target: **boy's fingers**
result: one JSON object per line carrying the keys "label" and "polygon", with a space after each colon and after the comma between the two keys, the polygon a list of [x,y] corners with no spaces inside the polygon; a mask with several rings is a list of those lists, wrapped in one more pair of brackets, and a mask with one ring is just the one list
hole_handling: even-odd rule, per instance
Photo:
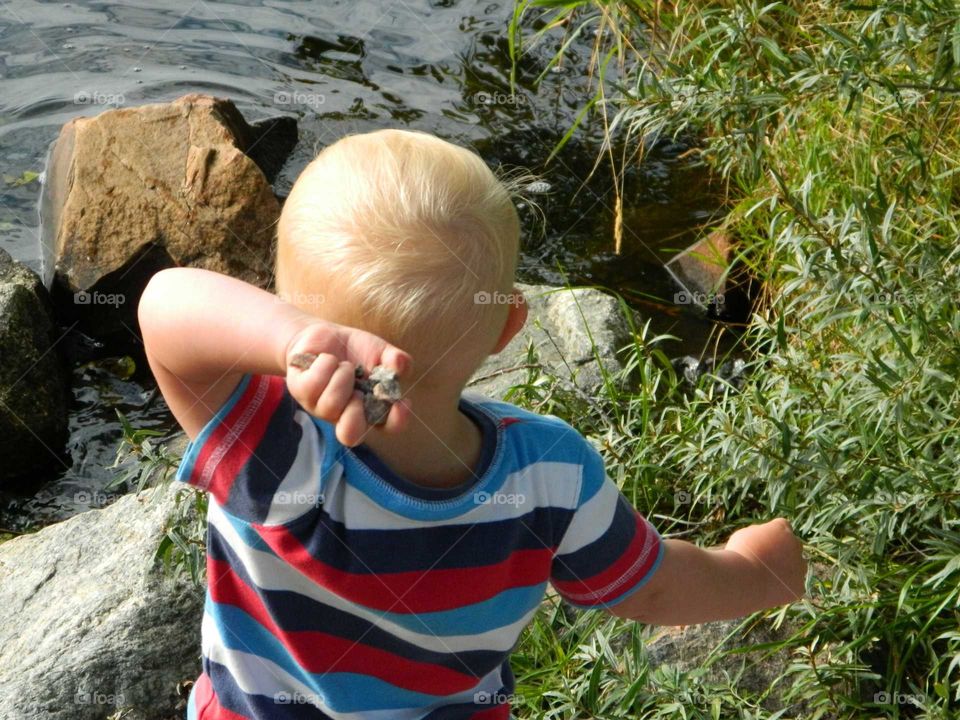
{"label": "boy's fingers", "polygon": [[348,403],[353,396],[355,377],[355,369],[353,364],[347,361],[342,361],[333,373],[320,396],[314,408],[316,416],[328,421],[336,423]]}
{"label": "boy's fingers", "polygon": [[379,428],[386,433],[393,433],[398,432],[406,428],[411,421],[413,416],[409,398],[404,398],[393,404],[385,424]]}
{"label": "boy's fingers", "polygon": [[352,447],[362,443],[369,429],[364,416],[362,393],[355,391],[336,424],[336,434],[339,441],[345,446]]}
{"label": "boy's fingers", "polygon": [[400,377],[407,377],[412,369],[413,361],[409,354],[392,346],[388,346],[382,354],[380,364],[395,370]]}
{"label": "boy's fingers", "polygon": [[774,522],[777,522],[788,531],[792,532],[792,527],[788,519],[780,517],[782,518],[776,518]]}
{"label": "boy's fingers", "polygon": [[288,373],[293,373],[293,381],[298,389],[300,395],[297,399],[306,407],[314,407],[340,364],[335,356],[328,354],[320,354],[312,363],[308,369],[303,369],[293,365],[289,366]]}

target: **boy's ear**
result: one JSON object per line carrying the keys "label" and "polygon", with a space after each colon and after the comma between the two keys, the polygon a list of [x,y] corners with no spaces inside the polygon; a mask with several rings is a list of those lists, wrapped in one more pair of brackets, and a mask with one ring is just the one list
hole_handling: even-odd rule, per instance
{"label": "boy's ear", "polygon": [[518,288],[514,287],[511,293],[511,301],[508,306],[508,315],[504,327],[491,354],[495,354],[502,351],[522,328],[527,320],[528,314],[528,310],[526,300],[522,292]]}

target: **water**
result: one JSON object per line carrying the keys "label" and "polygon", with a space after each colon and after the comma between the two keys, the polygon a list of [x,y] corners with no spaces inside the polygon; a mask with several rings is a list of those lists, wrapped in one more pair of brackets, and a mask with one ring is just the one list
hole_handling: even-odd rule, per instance
{"label": "water", "polygon": [[[674,353],[697,352],[711,329],[709,322],[671,302],[675,288],[662,265],[671,253],[695,240],[697,227],[714,217],[719,195],[706,176],[677,157],[684,148],[663,142],[629,170],[624,184],[625,226],[622,255],[613,253],[613,196],[609,167],[594,168],[600,132],[578,132],[558,158],[545,165],[549,153],[573,123],[592,83],[582,70],[590,49],[586,40],[574,45],[562,72],[548,73],[538,90],[533,85],[560,41],[556,36],[525,59],[518,73],[518,93],[511,96],[505,32],[513,3],[476,0],[410,0],[387,4],[371,0],[313,3],[291,1],[63,3],[12,0],[0,6],[0,246],[39,272],[42,268],[37,211],[40,183],[29,174],[42,171],[46,152],[64,122],[77,115],[94,115],[108,108],[174,99],[190,91],[231,97],[249,121],[284,114],[298,117],[300,142],[274,186],[284,196],[303,167],[319,148],[345,134],[395,126],[420,129],[477,149],[491,164],[521,165],[543,177],[551,190],[534,198],[545,213],[545,223],[528,207],[523,210],[525,236],[520,276],[529,282],[601,284],[621,291],[661,331],[681,336]],[[105,368],[76,368],[70,445],[64,467],[38,496],[11,500],[0,514],[0,527],[28,520],[43,524],[102,501],[118,434],[114,408],[119,407],[138,425],[169,427],[167,411],[146,385]]]}

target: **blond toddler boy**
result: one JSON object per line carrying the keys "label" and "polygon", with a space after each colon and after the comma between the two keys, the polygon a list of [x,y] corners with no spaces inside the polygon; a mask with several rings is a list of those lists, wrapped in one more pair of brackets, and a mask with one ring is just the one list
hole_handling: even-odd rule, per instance
{"label": "blond toddler boy", "polygon": [[[190,695],[188,719],[333,718],[338,720],[509,719],[514,682],[508,656],[551,585],[568,603],[649,624],[689,624],[736,617],[796,600],[803,594],[805,567],[799,542],[784,519],[740,529],[721,548],[707,549],[659,535],[605,474],[601,456],[567,423],[462,392],[483,359],[502,350],[525,323],[526,307],[514,285],[520,229],[509,183],[501,182],[476,154],[424,133],[387,130],[345,137],[322,151],[298,178],[279,219],[275,295],[222,275],[186,267],[163,271],[150,280],[138,310],[148,360],[170,409],[191,440],[176,477],[208,493],[208,583],[202,629],[202,672]],[[404,394],[381,426],[368,426],[354,376],[357,364],[368,370],[380,364],[397,372]],[[290,360],[304,352],[318,356],[305,370]],[[477,303],[480,292],[509,302]]]}

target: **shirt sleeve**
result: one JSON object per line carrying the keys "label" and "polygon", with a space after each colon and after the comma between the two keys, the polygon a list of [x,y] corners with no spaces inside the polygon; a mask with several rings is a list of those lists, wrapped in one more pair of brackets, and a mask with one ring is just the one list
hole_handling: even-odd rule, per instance
{"label": "shirt sleeve", "polygon": [[304,411],[288,392],[284,378],[278,376],[244,375],[237,387],[225,403],[187,447],[175,478],[207,492],[228,513],[249,522],[265,525],[283,525],[322,505],[323,436],[310,415]]}
{"label": "shirt sleeve", "polygon": [[575,510],[554,556],[551,571],[551,583],[563,599],[580,609],[608,608],[622,601],[649,581],[660,564],[664,547],[660,534],[631,504],[605,472],[602,458],[595,449],[587,444],[579,497]]}

